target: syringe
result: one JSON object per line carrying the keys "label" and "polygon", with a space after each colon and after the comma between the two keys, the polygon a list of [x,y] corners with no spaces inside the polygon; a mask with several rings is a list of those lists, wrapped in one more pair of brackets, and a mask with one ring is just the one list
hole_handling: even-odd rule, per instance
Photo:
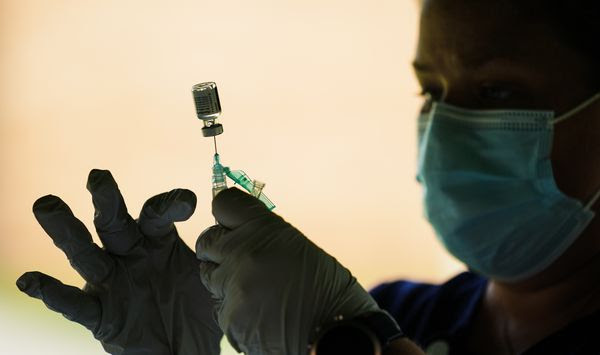
{"label": "syringe", "polygon": [[217,149],[216,136],[223,133],[223,126],[216,122],[221,113],[221,107],[217,88],[215,82],[208,82],[198,84],[193,86],[192,91],[195,103],[198,118],[202,120],[205,125],[202,129],[203,136],[208,137],[213,136],[215,152],[213,159],[212,176],[212,194],[213,198],[221,191],[227,189],[226,176],[230,178],[237,184],[264,203],[269,209],[273,209],[275,206],[262,191],[265,185],[264,183],[256,180],[252,180],[247,174],[240,170],[231,170],[221,164],[219,155]]}
{"label": "syringe", "polygon": [[224,168],[221,164],[219,154],[215,153],[213,158],[212,177],[212,194],[213,198],[220,192],[228,188],[226,180],[226,174]]}

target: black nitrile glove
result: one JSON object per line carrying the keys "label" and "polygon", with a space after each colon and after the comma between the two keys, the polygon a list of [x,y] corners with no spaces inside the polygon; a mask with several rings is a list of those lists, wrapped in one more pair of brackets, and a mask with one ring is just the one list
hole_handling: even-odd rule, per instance
{"label": "black nitrile glove", "polygon": [[280,217],[270,211],[257,199],[235,188],[230,188],[219,193],[213,200],[213,214],[220,224],[209,228],[201,234],[196,243],[197,257],[204,262],[200,265],[203,284],[220,300],[218,307],[218,321],[233,346],[238,350],[250,355],[307,355],[309,343],[313,343],[318,328],[340,319],[352,319],[371,314],[379,314],[390,319],[392,334],[400,336],[401,332],[392,318],[379,308],[374,300],[361,286],[349,271],[334,258],[314,244],[299,231]]}
{"label": "black nitrile glove", "polygon": [[109,171],[91,170],[86,188],[91,192],[95,209],[94,224],[105,249],[99,248],[82,222],[75,217],[69,208],[60,198],[50,195],[38,199],[33,206],[35,217],[53,241],[66,255],[73,267],[87,282],[83,290],[63,284],[58,280],[37,271],[23,274],[17,281],[17,286],[28,295],[42,300],[48,308],[61,313],[68,319],[80,323],[91,331],[108,353],[130,355],[208,355],[219,354],[222,334],[214,318],[214,302],[200,280],[195,254],[178,236],[174,222],[187,220],[193,213],[196,205],[196,197],[190,190],[178,189],[152,197],[145,203],[137,221],[130,216],[115,181]]}

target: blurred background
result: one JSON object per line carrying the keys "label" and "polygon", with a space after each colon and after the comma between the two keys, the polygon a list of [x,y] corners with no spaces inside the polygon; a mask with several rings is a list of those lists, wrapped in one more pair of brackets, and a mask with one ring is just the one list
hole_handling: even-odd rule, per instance
{"label": "blurred background", "polygon": [[85,184],[90,168],[110,169],[119,184],[132,215],[137,216],[144,201],[152,195],[178,187],[190,188],[198,195],[198,207],[192,219],[177,226],[186,242],[192,247],[199,232],[214,222],[210,212],[210,179],[213,148],[211,139],[201,137],[202,122],[196,118],[190,88],[196,83],[215,80],[220,92],[225,133],[217,138],[223,163],[267,183],[264,191],[277,205],[276,211],[353,271],[367,289],[383,281],[405,278],[439,282],[463,268],[443,251],[421,214],[420,188],[415,181],[416,151],[415,123],[420,101],[417,84],[410,67],[417,34],[417,1],[299,0],[164,0],[1,0],[0,7],[0,339],[3,354],[104,354],[87,330],[47,310],[42,303],[19,293],[13,281],[24,271],[41,270],[72,285],[84,284],[36,222],[30,208],[36,198],[51,193],[62,197],[90,229],[94,212]]}

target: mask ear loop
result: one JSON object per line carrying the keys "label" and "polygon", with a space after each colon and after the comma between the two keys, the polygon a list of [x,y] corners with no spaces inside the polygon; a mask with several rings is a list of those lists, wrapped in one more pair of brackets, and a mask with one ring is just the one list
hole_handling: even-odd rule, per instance
{"label": "mask ear loop", "polygon": [[[592,104],[597,100],[600,99],[600,93],[597,93],[590,98],[579,105],[573,109],[562,115],[554,119],[553,122],[555,124],[563,121],[575,115],[581,111],[585,109]],[[599,189],[585,207],[587,209],[591,209],[600,198],[600,189]]]}
{"label": "mask ear loop", "polygon": [[600,189],[598,189],[598,191],[596,193],[588,203],[586,207],[586,209],[590,210],[600,198]]}
{"label": "mask ear loop", "polygon": [[573,109],[558,117],[553,120],[554,125],[555,124],[561,122],[573,116],[586,108],[592,104],[597,100],[600,98],[600,93],[598,93],[593,96],[579,105]]}

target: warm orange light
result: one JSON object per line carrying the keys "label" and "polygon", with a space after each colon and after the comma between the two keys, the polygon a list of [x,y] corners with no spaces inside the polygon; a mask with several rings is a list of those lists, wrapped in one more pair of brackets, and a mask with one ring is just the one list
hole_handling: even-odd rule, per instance
{"label": "warm orange light", "polygon": [[[23,270],[41,270],[72,284],[82,283],[35,221],[30,209],[35,198],[50,193],[61,196],[91,229],[93,209],[84,183],[90,168],[110,169],[119,183],[133,216],[147,197],[177,187],[188,187],[198,194],[198,208],[191,220],[178,226],[190,246],[198,234],[214,221],[209,211],[212,140],[201,136],[202,124],[196,117],[189,87],[205,80],[218,82],[223,113],[219,119],[226,131],[219,138],[219,152],[226,163],[266,182],[265,193],[276,203],[278,212],[352,270],[366,287],[388,279],[405,277],[441,280],[456,270],[456,265],[441,249],[421,215],[420,191],[415,181],[415,119],[418,108],[417,85],[409,69],[416,37],[417,11],[414,1],[363,2],[342,0],[310,1],[141,1],[137,0],[81,1],[6,0],[2,2],[0,126],[1,163],[0,208],[0,265],[3,271],[2,295],[30,311],[14,312],[32,323],[42,318],[42,307],[17,294],[13,281]],[[0,327],[12,330],[2,336],[27,338],[32,353],[52,353],[52,347],[64,355],[70,337],[86,337],[77,327],[60,328],[67,338],[58,343],[30,341],[42,336],[45,329],[29,329],[3,317]],[[74,354],[81,354],[80,340],[75,341]],[[51,324],[67,324],[58,318],[48,318]]]}

